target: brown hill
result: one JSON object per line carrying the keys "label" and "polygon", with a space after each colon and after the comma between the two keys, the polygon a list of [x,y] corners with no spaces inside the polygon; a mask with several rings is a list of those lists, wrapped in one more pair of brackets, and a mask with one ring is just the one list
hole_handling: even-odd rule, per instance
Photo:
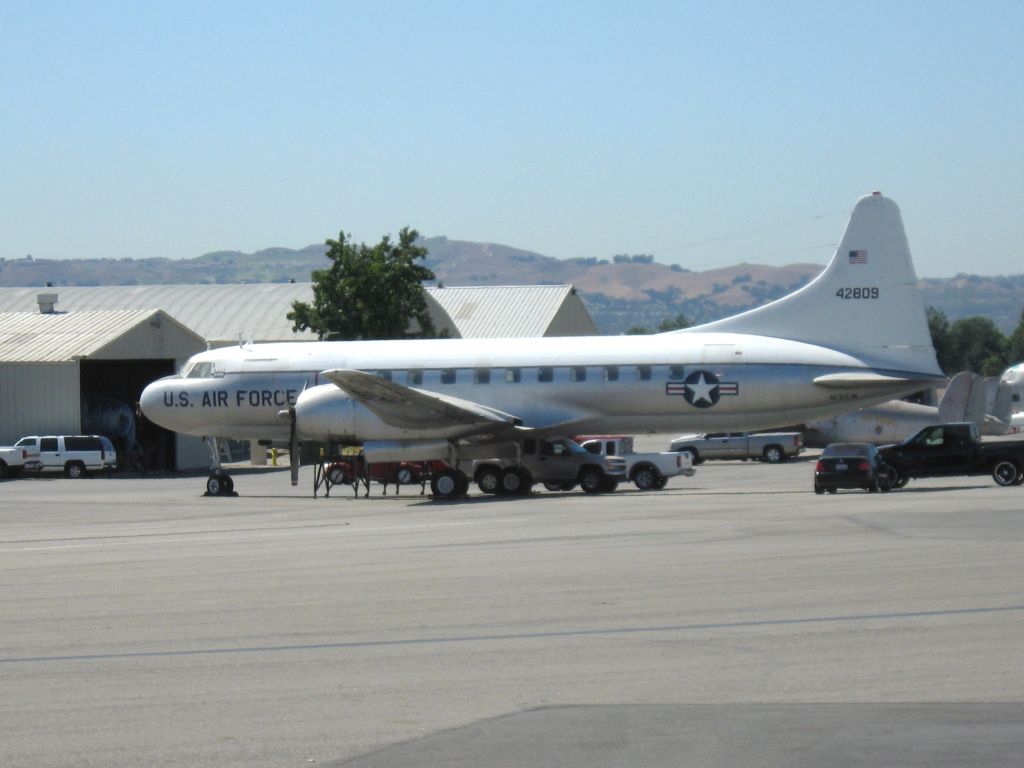
{"label": "brown hill", "polygon": [[[613,261],[593,258],[561,260],[508,246],[435,237],[422,241],[428,250],[427,262],[440,282],[450,285],[575,284],[602,333],[620,333],[632,327],[655,327],[663,320],[683,314],[693,323],[708,322],[778,298],[810,280],[823,268],[818,264],[796,264],[778,267],[746,264],[697,272],[675,265],[658,264],[649,256],[617,256]],[[0,286],[164,284],[308,281],[313,270],[326,268],[325,245],[312,245],[302,249],[272,248],[252,253],[217,251],[192,259],[72,259],[64,260],[24,259],[0,260]],[[960,275],[950,279],[923,279],[921,285],[926,304],[944,311],[951,321],[978,314],[992,319],[1003,332],[1010,333],[1019,322],[1024,301],[1024,275],[991,277]]]}

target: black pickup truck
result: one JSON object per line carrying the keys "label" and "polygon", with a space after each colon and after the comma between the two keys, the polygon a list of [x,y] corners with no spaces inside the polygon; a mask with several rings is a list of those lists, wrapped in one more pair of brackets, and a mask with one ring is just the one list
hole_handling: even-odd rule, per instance
{"label": "black pickup truck", "polygon": [[996,440],[982,443],[977,425],[969,422],[941,424],[927,427],[901,443],[881,447],[879,451],[885,463],[890,467],[891,487],[903,487],[910,478],[991,474],[997,484],[1003,486],[1019,485],[1024,482],[1024,440]]}

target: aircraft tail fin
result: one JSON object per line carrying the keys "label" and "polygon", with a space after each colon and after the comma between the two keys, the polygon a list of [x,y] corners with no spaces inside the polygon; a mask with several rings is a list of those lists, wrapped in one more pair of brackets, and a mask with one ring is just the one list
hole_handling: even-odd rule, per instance
{"label": "aircraft tail fin", "polygon": [[[939,421],[945,423],[971,421],[969,413],[972,409],[971,404],[978,398],[974,395],[976,375],[968,371],[962,371],[954,376],[948,384],[938,405],[938,415]],[[981,404],[982,421],[984,417],[984,398]],[[975,401],[973,411],[977,409],[977,405]]]}
{"label": "aircraft tail fin", "polygon": [[769,304],[734,316],[678,332],[729,332],[779,337],[837,349],[858,358],[873,367],[934,376],[943,375],[938,365],[899,209],[895,203],[877,192],[860,199],[854,208],[838,249],[824,271],[802,288]]}

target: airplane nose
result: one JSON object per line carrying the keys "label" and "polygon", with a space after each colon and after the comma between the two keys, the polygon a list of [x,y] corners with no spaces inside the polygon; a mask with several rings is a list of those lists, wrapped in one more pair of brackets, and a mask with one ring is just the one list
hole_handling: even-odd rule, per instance
{"label": "airplane nose", "polygon": [[150,421],[167,428],[166,418],[168,410],[164,402],[164,387],[161,382],[157,381],[146,386],[140,396],[139,405],[142,412]]}

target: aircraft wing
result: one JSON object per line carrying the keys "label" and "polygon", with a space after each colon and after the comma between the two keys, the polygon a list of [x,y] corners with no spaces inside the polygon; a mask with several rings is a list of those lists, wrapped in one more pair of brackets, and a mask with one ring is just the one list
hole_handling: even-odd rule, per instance
{"label": "aircraft wing", "polygon": [[409,428],[444,428],[459,424],[468,428],[467,434],[477,431],[496,432],[504,428],[513,429],[521,424],[521,418],[475,402],[404,386],[367,372],[348,369],[333,369],[322,372],[321,376],[332,382],[354,399],[360,402],[385,422],[393,426]]}

